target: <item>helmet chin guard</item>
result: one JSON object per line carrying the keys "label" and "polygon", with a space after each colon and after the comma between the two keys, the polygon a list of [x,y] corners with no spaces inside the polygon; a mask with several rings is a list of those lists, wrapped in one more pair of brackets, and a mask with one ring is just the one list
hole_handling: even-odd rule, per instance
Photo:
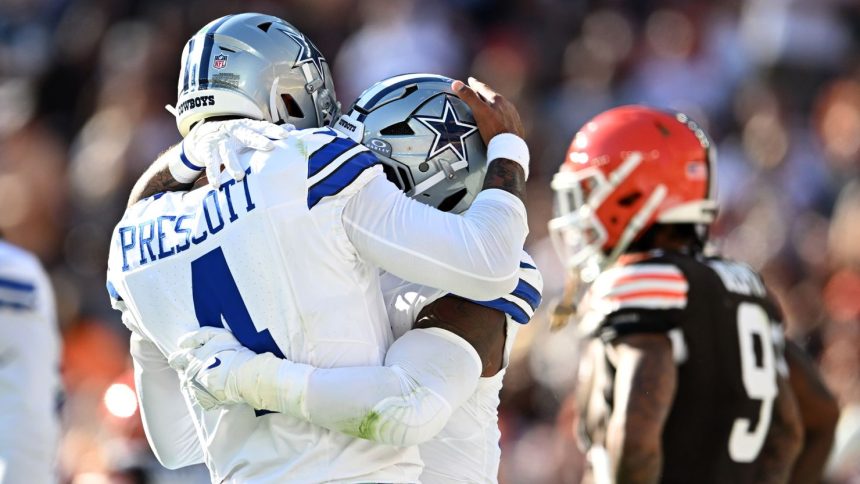
{"label": "helmet chin guard", "polygon": [[[567,214],[550,220],[549,225],[550,232],[556,251],[561,255],[566,266],[580,269],[580,276],[587,282],[591,282],[606,266],[611,265],[635,238],[651,217],[659,204],[665,198],[666,188],[660,184],[651,194],[648,201],[639,212],[634,215],[610,253],[606,255],[603,249],[608,239],[608,232],[597,214],[601,206],[613,192],[632,175],[643,160],[641,153],[635,152],[629,154],[622,164],[607,177],[599,170],[584,170],[576,172],[565,172],[556,174],[552,182],[552,187],[557,196],[557,211]],[[559,200],[559,196],[566,193],[568,195]]]}
{"label": "helmet chin guard", "polygon": [[209,89],[202,91],[190,92],[181,94],[174,109],[177,120],[177,126],[182,136],[186,136],[193,126],[204,119],[212,116],[210,107],[217,107],[218,111],[223,112],[222,116],[227,115],[234,115],[259,120],[267,119],[267,113],[262,112],[258,106],[250,99],[239,92],[219,89]]}

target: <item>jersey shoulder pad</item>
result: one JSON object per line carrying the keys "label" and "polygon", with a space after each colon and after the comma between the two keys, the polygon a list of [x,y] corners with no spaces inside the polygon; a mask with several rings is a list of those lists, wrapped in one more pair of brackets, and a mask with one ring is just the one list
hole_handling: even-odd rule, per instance
{"label": "jersey shoulder pad", "polygon": [[367,169],[380,163],[376,156],[367,148],[357,143],[344,135],[329,128],[312,130],[302,138],[307,151],[307,205],[310,210],[324,198],[333,196],[340,193],[354,182]]}
{"label": "jersey shoulder pad", "polygon": [[647,309],[651,310],[670,309],[682,309],[686,307],[689,284],[687,278],[678,266],[663,262],[641,262],[633,264],[611,268],[600,275],[589,290],[588,301],[591,307],[607,314],[623,309]]}
{"label": "jersey shoulder pad", "polygon": [[502,311],[514,321],[520,324],[527,324],[532,318],[542,299],[543,282],[542,277],[532,258],[524,251],[522,255],[519,267],[519,278],[516,288],[509,294],[491,301],[473,301],[474,303]]}
{"label": "jersey shoulder pad", "polygon": [[679,326],[681,311],[687,307],[689,284],[687,278],[677,265],[661,260],[651,260],[613,267],[601,273],[589,289],[582,301],[578,312],[581,314],[579,325],[582,331],[588,334],[599,334],[605,339],[612,339],[623,334],[667,332]]}

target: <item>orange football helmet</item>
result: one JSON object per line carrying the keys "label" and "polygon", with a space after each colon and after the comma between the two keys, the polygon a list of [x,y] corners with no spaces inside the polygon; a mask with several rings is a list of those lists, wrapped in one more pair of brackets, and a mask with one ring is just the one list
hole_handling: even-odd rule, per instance
{"label": "orange football helmet", "polygon": [[666,112],[643,106],[630,105],[611,109],[594,117],[575,135],[562,165],[552,181],[556,202],[556,217],[548,222],[555,249],[568,269],[579,271],[582,279],[588,283],[628,248],[630,244],[654,224],[711,224],[716,216],[715,154],[705,133],[684,114]]}

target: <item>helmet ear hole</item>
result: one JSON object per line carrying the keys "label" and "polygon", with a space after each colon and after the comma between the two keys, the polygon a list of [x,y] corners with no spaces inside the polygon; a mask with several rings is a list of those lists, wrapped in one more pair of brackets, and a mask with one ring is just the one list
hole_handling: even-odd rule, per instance
{"label": "helmet ear hole", "polygon": [[304,118],[304,114],[301,108],[295,100],[292,95],[288,94],[282,94],[281,98],[285,105],[287,113],[290,117],[299,119]]}
{"label": "helmet ear hole", "polygon": [[397,172],[394,167],[386,163],[382,163],[382,167],[387,179],[398,187],[402,190],[405,188],[399,177]]}
{"label": "helmet ear hole", "polygon": [[403,184],[403,188],[404,192],[409,192],[414,188],[411,182],[409,177],[408,172],[405,168],[398,166],[397,170],[400,176],[400,178]]}
{"label": "helmet ear hole", "polygon": [[623,207],[628,207],[636,203],[642,196],[642,192],[635,192],[628,194],[623,197],[619,199],[618,204]]}
{"label": "helmet ear hole", "polygon": [[438,209],[443,212],[448,212],[454,208],[467,194],[467,190],[468,189],[464,188],[447,197],[439,204]]}
{"label": "helmet ear hole", "polygon": [[388,126],[380,131],[380,134],[385,135],[413,135],[415,134],[411,127],[409,126],[408,121],[404,121]]}

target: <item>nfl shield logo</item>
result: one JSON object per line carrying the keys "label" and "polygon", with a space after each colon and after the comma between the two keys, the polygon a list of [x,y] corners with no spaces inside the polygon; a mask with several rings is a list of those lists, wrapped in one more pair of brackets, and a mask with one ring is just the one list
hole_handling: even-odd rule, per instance
{"label": "nfl shield logo", "polygon": [[223,55],[218,55],[214,57],[213,66],[216,69],[222,69],[226,67],[227,61],[227,56],[222,54]]}

